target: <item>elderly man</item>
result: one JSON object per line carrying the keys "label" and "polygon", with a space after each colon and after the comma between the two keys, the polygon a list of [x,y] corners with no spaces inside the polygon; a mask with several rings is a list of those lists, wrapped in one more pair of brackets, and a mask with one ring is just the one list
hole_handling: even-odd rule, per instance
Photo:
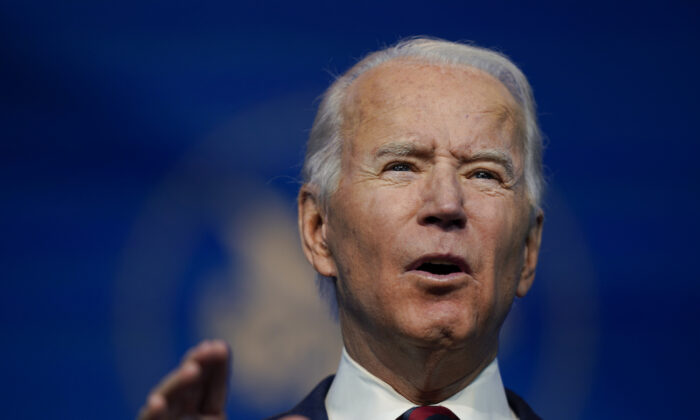
{"label": "elderly man", "polygon": [[[518,68],[500,54],[468,45],[418,38],[369,55],[341,77],[326,91],[310,135],[304,168],[305,183],[298,196],[299,225],[303,250],[325,285],[334,289],[344,347],[337,374],[322,381],[301,404],[283,415],[322,419],[538,419],[523,400],[503,387],[497,363],[499,332],[515,296],[524,297],[533,283],[544,217],[539,205],[542,190],[541,141],[529,84]],[[142,413],[144,419],[204,415],[223,419],[227,350],[222,342],[204,342],[190,352],[181,365],[152,392]]]}

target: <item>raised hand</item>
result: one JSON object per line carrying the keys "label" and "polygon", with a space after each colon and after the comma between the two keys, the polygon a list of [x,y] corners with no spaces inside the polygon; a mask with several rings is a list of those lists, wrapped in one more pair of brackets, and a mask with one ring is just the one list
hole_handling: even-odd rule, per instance
{"label": "raised hand", "polygon": [[227,379],[229,368],[229,349],[222,340],[204,341],[188,351],[180,365],[163,379],[150,393],[144,406],[139,415],[139,420],[173,420],[180,419],[225,420],[225,406],[227,391]]}

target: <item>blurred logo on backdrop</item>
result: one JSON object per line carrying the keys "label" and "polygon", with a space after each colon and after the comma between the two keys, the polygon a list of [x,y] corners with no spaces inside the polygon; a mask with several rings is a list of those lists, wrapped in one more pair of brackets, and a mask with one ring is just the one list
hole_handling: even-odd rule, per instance
{"label": "blurred logo on backdrop", "polygon": [[[298,169],[307,128],[313,118],[312,95],[304,92],[275,99],[244,111],[226,121],[183,159],[150,196],[135,223],[124,250],[123,266],[116,283],[114,328],[115,352],[123,380],[124,392],[133,408],[141,404],[149,388],[177,363],[184,349],[203,338],[220,337],[230,342],[234,352],[232,402],[265,413],[289,407],[336,367],[341,345],[338,327],[316,290],[313,270],[305,260],[298,240],[294,194],[299,184],[292,178],[273,175]],[[597,297],[593,288],[595,274],[586,249],[585,240],[563,199],[553,187],[549,192],[542,257],[535,286],[529,297],[516,302],[504,327],[499,362],[520,372],[512,377],[545,417],[571,417],[583,406],[595,369],[598,330]],[[504,369],[505,382],[510,386],[508,370]]]}
{"label": "blurred logo on backdrop", "polygon": [[298,172],[298,159],[303,147],[306,125],[313,115],[311,95],[302,93],[277,99],[242,112],[225,122],[192,150],[172,171],[148,199],[134,226],[124,252],[123,266],[117,282],[115,313],[115,346],[126,395],[132,405],[140,404],[149,388],[178,362],[181,352],[203,338],[220,337],[230,342],[234,353],[233,402],[266,408],[285,405],[315,385],[316,380],[335,371],[341,346],[339,330],[326,304],[317,296],[314,272],[303,257],[297,233],[294,195],[299,183],[293,177],[265,177],[265,173]]}

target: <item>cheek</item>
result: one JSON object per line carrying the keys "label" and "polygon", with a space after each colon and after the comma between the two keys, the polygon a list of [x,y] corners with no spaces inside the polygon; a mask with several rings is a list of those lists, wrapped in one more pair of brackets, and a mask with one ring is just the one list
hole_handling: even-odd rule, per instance
{"label": "cheek", "polygon": [[391,186],[382,186],[374,188],[368,188],[356,192],[351,197],[347,197],[344,203],[348,224],[361,227],[362,236],[375,240],[372,244],[382,244],[403,229],[412,219],[419,194],[416,188]]}
{"label": "cheek", "polygon": [[494,287],[500,289],[504,287],[508,289],[514,288],[524,260],[524,233],[523,224],[513,206],[504,205],[500,200],[492,200],[488,203],[472,214],[472,228],[478,231],[478,240],[481,253],[479,260],[479,269],[487,278],[483,280],[493,283]]}
{"label": "cheek", "polygon": [[378,267],[381,260],[381,250],[385,248],[385,242],[390,239],[386,228],[387,216],[381,209],[381,203],[373,196],[363,197],[357,194],[351,197],[341,194],[333,207],[333,216],[329,221],[329,229],[328,240],[331,252],[338,268],[345,278],[349,278],[351,267],[353,277],[366,277],[365,272]]}

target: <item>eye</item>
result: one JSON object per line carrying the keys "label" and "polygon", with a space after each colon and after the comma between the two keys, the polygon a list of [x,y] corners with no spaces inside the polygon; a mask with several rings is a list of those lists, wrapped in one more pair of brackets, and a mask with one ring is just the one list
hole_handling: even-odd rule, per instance
{"label": "eye", "polygon": [[472,175],[472,177],[478,179],[497,180],[498,176],[493,173],[489,171],[483,170],[477,170],[479,171],[475,171]]}
{"label": "eye", "polygon": [[396,171],[400,172],[407,171],[412,171],[414,166],[409,163],[403,162],[395,162],[395,163],[388,164],[385,170],[390,171]]}

